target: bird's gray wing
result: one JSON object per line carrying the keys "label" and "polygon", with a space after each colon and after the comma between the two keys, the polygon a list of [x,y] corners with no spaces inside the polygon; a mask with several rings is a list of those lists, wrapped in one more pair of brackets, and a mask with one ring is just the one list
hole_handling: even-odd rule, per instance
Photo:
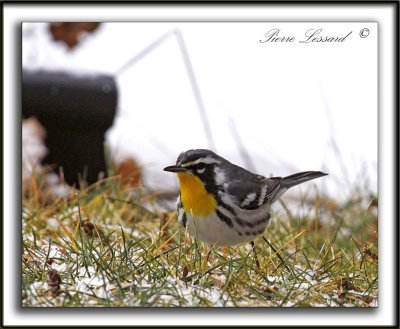
{"label": "bird's gray wing", "polygon": [[230,182],[225,184],[225,192],[229,193],[235,200],[237,205],[241,208],[247,210],[252,210],[256,209],[270,201],[271,201],[281,188],[281,177],[268,178],[268,179],[262,176],[255,176],[255,178],[248,180],[234,180]]}

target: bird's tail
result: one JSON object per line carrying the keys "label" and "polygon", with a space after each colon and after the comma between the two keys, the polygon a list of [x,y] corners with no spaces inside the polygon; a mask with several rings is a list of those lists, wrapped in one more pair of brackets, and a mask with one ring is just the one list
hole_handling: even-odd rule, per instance
{"label": "bird's tail", "polygon": [[320,177],[324,176],[329,174],[327,174],[319,171],[305,171],[307,172],[302,172],[287,176],[283,178],[281,183],[283,187],[289,188],[307,181]]}

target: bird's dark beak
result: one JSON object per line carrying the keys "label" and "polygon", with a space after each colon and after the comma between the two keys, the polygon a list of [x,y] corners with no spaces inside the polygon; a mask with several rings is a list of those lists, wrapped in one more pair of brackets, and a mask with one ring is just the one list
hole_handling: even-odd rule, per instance
{"label": "bird's dark beak", "polygon": [[175,172],[177,173],[181,172],[185,172],[189,171],[185,168],[179,165],[174,165],[166,167],[162,170],[170,172]]}

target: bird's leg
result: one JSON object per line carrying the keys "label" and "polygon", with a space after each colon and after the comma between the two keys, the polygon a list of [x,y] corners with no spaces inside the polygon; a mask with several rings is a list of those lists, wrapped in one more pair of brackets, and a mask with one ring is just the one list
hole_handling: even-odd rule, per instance
{"label": "bird's leg", "polygon": [[255,241],[252,241],[250,242],[253,250],[255,261],[257,268],[260,269],[260,265],[258,259],[256,248],[254,242]]}

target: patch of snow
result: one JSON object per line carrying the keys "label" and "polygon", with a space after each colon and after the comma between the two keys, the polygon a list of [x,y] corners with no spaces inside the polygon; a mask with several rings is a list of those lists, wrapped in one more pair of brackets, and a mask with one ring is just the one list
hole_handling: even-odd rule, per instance
{"label": "patch of snow", "polygon": [[52,217],[50,217],[49,219],[48,217],[47,224],[47,228],[52,231],[56,231],[59,230],[60,226],[58,220],[56,218]]}

